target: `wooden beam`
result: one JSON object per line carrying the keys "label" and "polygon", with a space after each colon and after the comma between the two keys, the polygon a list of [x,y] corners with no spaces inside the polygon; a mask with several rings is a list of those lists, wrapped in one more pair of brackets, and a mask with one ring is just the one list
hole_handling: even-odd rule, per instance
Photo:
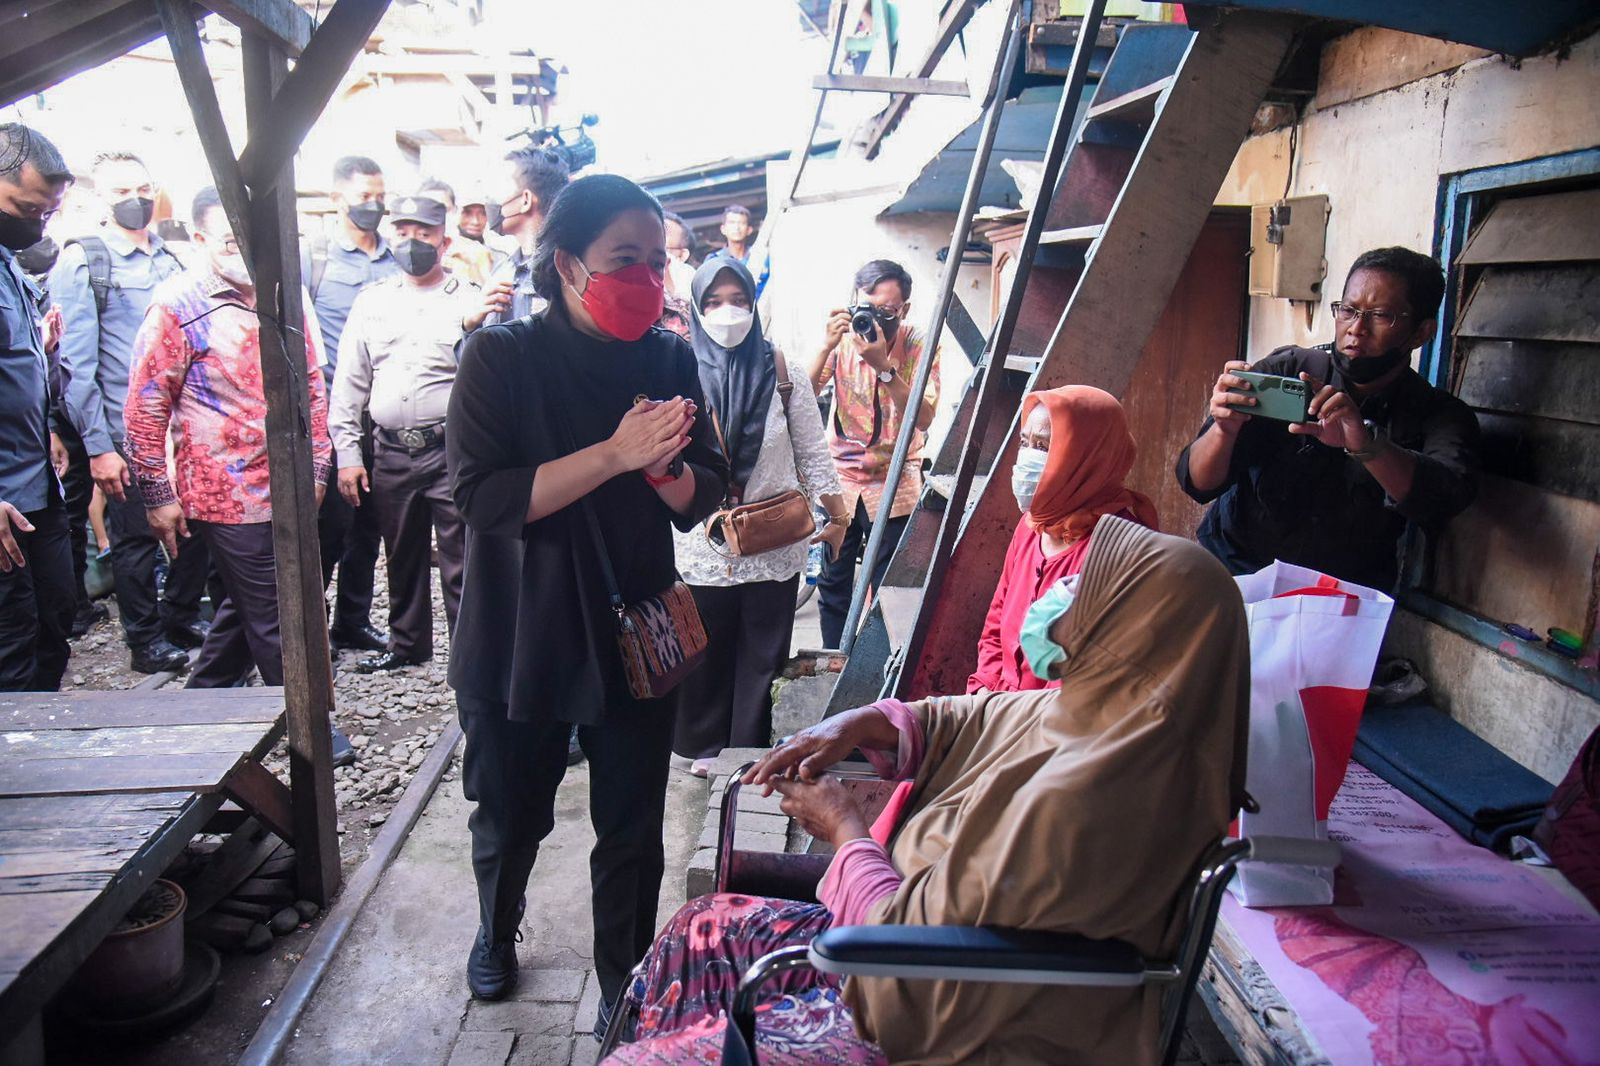
{"label": "wooden beam", "polygon": [[57,3],[31,13],[28,18],[8,18],[0,22],[0,105],[8,104],[34,93],[38,93],[78,73],[97,66],[162,36],[162,22],[146,0],[85,0],[81,3]]}
{"label": "wooden beam", "polygon": [[[298,140],[288,145],[281,173],[252,192],[251,229],[256,235],[255,281],[260,330],[260,359],[267,406],[266,427],[274,547],[292,790],[292,836],[298,853],[297,878],[302,895],[326,906],[337,893],[341,877],[332,768],[330,720],[334,699],[317,528],[316,480],[311,450],[307,355],[292,156]],[[271,40],[247,34],[243,40],[246,104],[253,144],[279,119],[281,101],[292,83],[283,49]],[[314,60],[309,45],[301,64]]]}
{"label": "wooden beam", "polygon": [[295,67],[272,100],[270,116],[258,125],[252,122],[253,135],[239,158],[239,168],[246,183],[257,196],[268,189],[286,170],[296,152],[357,55],[362,50],[388,6],[389,0],[337,0],[322,24],[312,36]]}
{"label": "wooden beam", "polygon": [[365,73],[403,76],[412,75],[419,76],[428,75],[494,78],[503,72],[509,76],[534,76],[540,74],[540,61],[536,58],[516,56],[502,57],[494,55],[407,53],[398,54],[375,52],[362,56],[360,67]]}
{"label": "wooden beam", "polygon": [[224,782],[223,791],[242,806],[253,813],[258,820],[274,833],[294,844],[291,794],[289,789],[258,762],[246,759]]}
{"label": "wooden beam", "polygon": [[925,78],[886,77],[876,76],[843,75],[817,75],[813,80],[813,88],[834,91],[859,91],[898,93],[914,95],[970,96],[970,87],[966,82]]}
{"label": "wooden beam", "polygon": [[316,28],[315,22],[307,12],[289,0],[205,0],[206,6],[237,26],[248,35],[252,34],[265,36],[280,44],[290,56],[300,56]]}
{"label": "wooden beam", "polygon": [[[1029,388],[1035,390],[1073,383],[1097,386],[1119,397],[1125,395],[1142,349],[1166,305],[1252,119],[1301,23],[1300,19],[1235,10],[1200,26],[1099,238],[1095,255],[1080,277]],[[984,486],[947,560],[944,584],[919,620],[920,647],[911,648],[895,694],[903,699],[963,689],[1018,511],[1006,477],[994,477]],[[994,469],[1007,471],[1014,459],[1018,424],[1014,417]]]}
{"label": "wooden beam", "polygon": [[192,6],[185,0],[155,0],[195,124],[222,203],[247,264],[253,263],[249,200],[203,52]]}
{"label": "wooden beam", "polygon": [[[948,47],[970,19],[976,7],[976,0],[948,0],[935,35],[927,50],[910,73],[912,78],[924,79],[931,76]],[[865,142],[865,156],[870,159],[875,157],[883,139],[893,128],[911,102],[912,96],[902,94],[893,97],[885,110],[873,124]],[[1002,74],[1002,78],[1009,77],[1007,72]],[[1004,92],[1003,83],[998,90]]]}

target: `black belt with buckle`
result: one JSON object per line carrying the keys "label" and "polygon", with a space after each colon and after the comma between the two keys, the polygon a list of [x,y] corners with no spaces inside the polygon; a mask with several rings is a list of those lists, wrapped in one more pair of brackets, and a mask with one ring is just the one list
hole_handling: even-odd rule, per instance
{"label": "black belt with buckle", "polygon": [[413,452],[419,452],[442,446],[444,442],[444,431],[442,426],[393,430],[377,426],[374,433],[380,441]]}

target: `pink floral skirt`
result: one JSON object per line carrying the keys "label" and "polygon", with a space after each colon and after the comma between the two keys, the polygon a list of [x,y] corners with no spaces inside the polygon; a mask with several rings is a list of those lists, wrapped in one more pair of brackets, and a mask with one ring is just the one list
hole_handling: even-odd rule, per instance
{"label": "pink floral skirt", "polygon": [[[733,894],[701,896],[685,905],[666,926],[628,988],[629,1003],[639,1011],[635,1043],[620,1047],[606,1062],[632,1064],[721,1063],[728,1014],[739,980],[750,965],[767,953],[787,946],[805,944],[831,924],[831,914],[820,904]],[[818,1064],[822,1066],[878,1066],[886,1061],[876,1047],[856,1034],[851,1012],[839,997],[838,979],[802,968],[773,978],[765,987],[757,1011],[757,1053],[763,1066]]]}

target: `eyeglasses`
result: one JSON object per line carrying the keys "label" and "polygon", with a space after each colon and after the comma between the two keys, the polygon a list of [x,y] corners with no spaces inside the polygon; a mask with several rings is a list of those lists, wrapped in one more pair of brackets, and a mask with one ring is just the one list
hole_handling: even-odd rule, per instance
{"label": "eyeglasses", "polygon": [[197,232],[204,235],[208,241],[218,244],[221,248],[224,254],[231,255],[237,254],[240,250],[240,244],[234,236],[221,237],[201,230]]}
{"label": "eyeglasses", "polygon": [[1339,301],[1334,301],[1329,306],[1338,324],[1345,325],[1360,320],[1376,328],[1385,329],[1392,328],[1401,319],[1410,317],[1409,313],[1382,309],[1364,309]]}

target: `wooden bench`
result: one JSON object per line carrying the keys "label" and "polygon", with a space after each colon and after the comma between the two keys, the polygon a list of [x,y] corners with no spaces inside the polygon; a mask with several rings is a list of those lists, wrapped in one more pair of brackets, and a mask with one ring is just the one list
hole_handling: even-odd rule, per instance
{"label": "wooden bench", "polygon": [[38,1043],[39,1012],[197,832],[201,832],[226,799],[233,799],[286,839],[291,826],[288,790],[259,763],[281,735],[284,703],[282,688],[229,689],[0,694],[0,1059],[25,1061]]}

